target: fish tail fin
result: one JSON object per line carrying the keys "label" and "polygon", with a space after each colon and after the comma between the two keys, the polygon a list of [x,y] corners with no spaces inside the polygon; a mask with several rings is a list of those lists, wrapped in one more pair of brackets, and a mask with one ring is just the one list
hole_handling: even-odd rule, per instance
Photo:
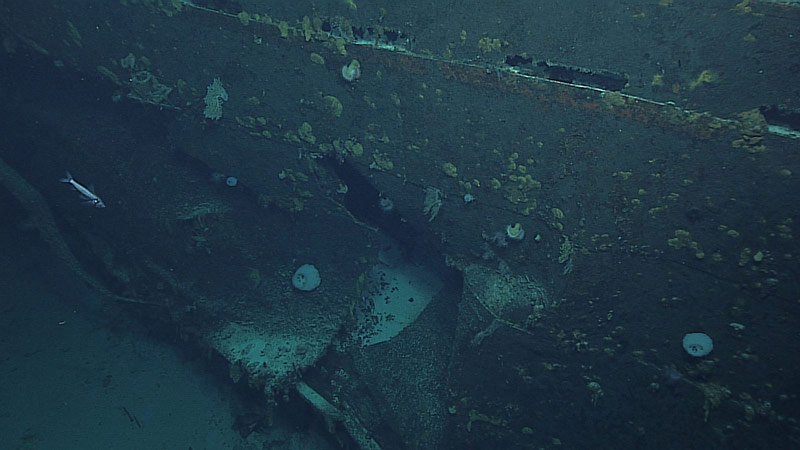
{"label": "fish tail fin", "polygon": [[73,178],[68,170],[67,172],[66,170],[66,177],[64,178],[62,178],[58,181],[65,183],[70,183]]}

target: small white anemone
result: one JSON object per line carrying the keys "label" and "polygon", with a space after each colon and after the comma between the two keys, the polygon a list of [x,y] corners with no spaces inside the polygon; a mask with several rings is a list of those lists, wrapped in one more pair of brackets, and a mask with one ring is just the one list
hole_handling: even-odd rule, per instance
{"label": "small white anemone", "polygon": [[385,213],[388,213],[394,210],[394,204],[392,200],[380,194],[379,199],[379,206],[381,210]]}

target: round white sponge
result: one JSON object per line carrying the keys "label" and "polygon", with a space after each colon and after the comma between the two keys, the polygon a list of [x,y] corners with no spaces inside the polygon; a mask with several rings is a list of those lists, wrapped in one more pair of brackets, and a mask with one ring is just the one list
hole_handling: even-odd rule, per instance
{"label": "round white sponge", "polygon": [[319,273],[315,266],[308,264],[304,264],[298,268],[292,277],[292,283],[295,289],[306,291],[310,291],[318,287],[321,281]]}
{"label": "round white sponge", "polygon": [[703,333],[687,333],[683,339],[683,346],[687,353],[694,357],[702,357],[708,355],[713,349],[713,341],[709,336]]}

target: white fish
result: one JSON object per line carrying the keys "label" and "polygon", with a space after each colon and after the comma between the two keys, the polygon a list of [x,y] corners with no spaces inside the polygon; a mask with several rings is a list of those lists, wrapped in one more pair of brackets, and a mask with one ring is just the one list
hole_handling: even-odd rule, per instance
{"label": "white fish", "polygon": [[91,185],[87,188],[76,181],[68,171],[66,173],[66,177],[60,179],[61,182],[70,184],[84,199],[88,203],[97,208],[105,208],[105,205],[101,198],[94,193]]}

